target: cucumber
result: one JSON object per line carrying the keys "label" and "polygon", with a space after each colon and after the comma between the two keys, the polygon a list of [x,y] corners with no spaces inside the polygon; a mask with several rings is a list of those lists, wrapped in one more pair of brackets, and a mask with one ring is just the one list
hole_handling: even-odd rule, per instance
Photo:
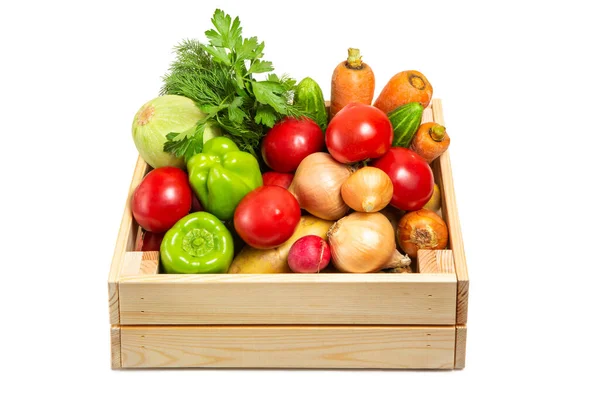
{"label": "cucumber", "polygon": [[388,117],[392,124],[394,133],[394,138],[392,143],[392,147],[403,147],[408,148],[421,123],[422,116],[424,108],[419,102],[412,102],[399,107],[388,113]]}
{"label": "cucumber", "polygon": [[294,104],[299,105],[301,109],[308,113],[311,118],[325,131],[328,121],[328,116],[322,91],[318,83],[309,77],[307,77],[299,82],[294,91]]}

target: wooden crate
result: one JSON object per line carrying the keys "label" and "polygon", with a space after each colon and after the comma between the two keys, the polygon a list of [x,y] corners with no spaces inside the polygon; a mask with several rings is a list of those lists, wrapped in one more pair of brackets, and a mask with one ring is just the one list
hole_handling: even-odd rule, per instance
{"label": "wooden crate", "polygon": [[[112,360],[112,368],[202,367],[291,368],[459,369],[465,366],[467,308],[469,280],[455,198],[449,155],[448,151],[431,165],[442,195],[443,216],[449,227],[449,250],[419,251],[416,274],[253,274],[170,275],[158,273],[158,252],[134,252],[141,230],[132,217],[129,198],[150,167],[138,157],[121,225],[108,280]],[[431,106],[425,110],[423,120],[444,124],[440,100],[434,99]]]}

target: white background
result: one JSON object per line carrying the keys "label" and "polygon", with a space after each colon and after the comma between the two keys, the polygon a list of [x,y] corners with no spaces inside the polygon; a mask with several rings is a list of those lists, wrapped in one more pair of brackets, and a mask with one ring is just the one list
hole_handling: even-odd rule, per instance
{"label": "white background", "polygon": [[[599,15],[590,2],[464,2],[368,1],[327,3],[323,1],[282,2],[172,1],[154,2],[2,2],[0,9],[0,132],[1,340],[0,363],[4,372],[1,398],[115,398],[119,399],[244,398],[446,398],[540,398],[551,393],[575,399],[598,398],[598,313],[599,226],[598,205],[600,128],[597,119],[600,102]],[[452,138],[451,153],[455,184],[471,281],[466,369],[452,372],[400,371],[327,371],[199,370],[111,371],[106,281],[122,212],[137,153],[129,131],[134,114],[143,103],[156,96],[171,59],[173,45],[185,37],[203,39],[216,6],[241,18],[244,34],[266,41],[265,59],[273,61],[278,73],[286,72],[299,79],[309,75],[319,82],[328,98],[332,69],[345,58],[347,47],[359,47],[376,74],[377,94],[392,75],[407,68],[421,70],[432,82],[435,97],[442,98],[448,131]]]}

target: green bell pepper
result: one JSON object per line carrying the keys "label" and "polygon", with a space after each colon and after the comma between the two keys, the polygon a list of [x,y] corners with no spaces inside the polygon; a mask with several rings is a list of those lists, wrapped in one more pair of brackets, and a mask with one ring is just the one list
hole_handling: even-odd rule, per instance
{"label": "green bell pepper", "polygon": [[161,243],[160,250],[161,265],[166,273],[194,274],[207,273],[226,273],[232,261],[234,253],[234,244],[232,236],[223,223],[216,217],[206,212],[197,212],[188,215],[179,220],[171,229],[167,231]]}
{"label": "green bell pepper", "polygon": [[204,143],[203,151],[191,157],[187,163],[190,184],[205,210],[216,216],[223,221],[232,219],[235,209],[244,196],[254,189],[262,185],[262,178],[260,168],[257,159],[249,153],[241,151],[233,141],[225,137],[215,137]]}

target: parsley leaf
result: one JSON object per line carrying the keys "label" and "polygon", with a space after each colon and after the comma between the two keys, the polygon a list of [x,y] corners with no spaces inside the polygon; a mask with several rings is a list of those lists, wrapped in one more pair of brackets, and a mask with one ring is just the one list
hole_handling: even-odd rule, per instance
{"label": "parsley leaf", "polygon": [[258,61],[253,62],[248,70],[249,75],[250,74],[255,73],[261,73],[273,71],[273,67],[271,62],[267,61],[258,60]]}
{"label": "parsley leaf", "polygon": [[270,128],[274,126],[276,121],[276,117],[277,113],[275,111],[271,106],[265,105],[260,105],[256,112],[255,118],[255,122],[259,124],[263,124]]}
{"label": "parsley leaf", "polygon": [[[241,61],[246,60],[253,60],[260,57],[262,55],[257,55],[258,46],[259,46],[257,37],[252,37],[248,39],[243,39],[238,40],[234,48],[236,54],[236,58]],[[264,43],[260,44],[264,47]]]}
{"label": "parsley leaf", "polygon": [[229,56],[224,49],[219,47],[215,47],[205,46],[204,49],[218,61],[223,63],[228,66],[230,66],[231,62]]}
{"label": "parsley leaf", "polygon": [[228,115],[231,122],[239,124],[243,122],[243,120],[246,116],[245,112],[240,108],[243,104],[243,97],[235,97],[233,101],[229,104],[228,111]]}
{"label": "parsley leaf", "polygon": [[242,35],[242,29],[240,26],[240,22],[238,17],[236,17],[232,25],[231,17],[225,14],[223,10],[217,9],[214,14],[211,20],[217,31],[213,30],[206,31],[205,34],[209,40],[212,46],[228,48],[233,48],[237,39]]}
{"label": "parsley leaf", "polygon": [[186,162],[195,154],[201,152],[203,148],[203,135],[205,124],[200,122],[198,124],[187,131],[180,133],[172,132],[166,135],[167,140],[164,145],[163,150],[176,156],[177,157],[183,157]]}
{"label": "parsley leaf", "polygon": [[257,101],[263,104],[267,104],[274,108],[276,112],[283,114],[285,113],[285,100],[276,94],[283,92],[281,85],[277,84],[279,83],[265,81],[260,82],[252,82],[252,89]]}

